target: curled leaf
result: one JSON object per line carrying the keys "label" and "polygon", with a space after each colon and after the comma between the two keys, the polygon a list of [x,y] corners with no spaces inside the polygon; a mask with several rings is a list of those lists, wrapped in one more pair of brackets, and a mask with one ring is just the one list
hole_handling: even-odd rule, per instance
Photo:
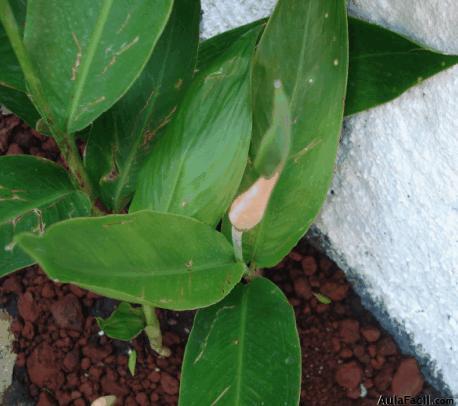
{"label": "curled leaf", "polygon": [[291,123],[288,99],[284,91],[282,84],[280,80],[275,80],[274,85],[273,106],[271,124],[261,141],[257,152],[254,164],[256,170],[261,176],[244,192],[236,198],[231,207],[229,214],[229,218],[234,228],[240,231],[247,231],[253,228],[262,220],[273,190],[285,165],[289,153],[291,136]]}
{"label": "curled leaf", "polygon": [[272,121],[271,125],[262,138],[256,153],[256,157],[254,163],[254,167],[259,174],[266,178],[270,178],[276,173],[282,170],[287,160],[290,148],[291,136],[291,121],[289,103],[282,84],[281,80],[274,80],[274,87]]}
{"label": "curled leaf", "polygon": [[91,403],[91,406],[114,406],[114,405],[116,401],[116,397],[113,395],[108,395],[110,396],[105,396],[98,398]]}
{"label": "curled leaf", "polygon": [[255,227],[262,219],[266,210],[270,197],[279,177],[279,173],[277,172],[269,179],[261,177],[247,190],[236,198],[231,207],[229,214],[229,218],[232,224],[237,230],[246,231]]}

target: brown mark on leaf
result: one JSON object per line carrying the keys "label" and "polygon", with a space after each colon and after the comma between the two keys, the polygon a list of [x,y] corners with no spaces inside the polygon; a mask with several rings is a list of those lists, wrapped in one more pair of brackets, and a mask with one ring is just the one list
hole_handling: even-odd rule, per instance
{"label": "brown mark on leaf", "polygon": [[72,74],[71,79],[72,81],[76,80],[78,69],[81,63],[82,53],[82,49],[78,39],[75,33],[76,32],[72,32],[72,36],[77,48],[77,52],[76,59],[72,67]]}
{"label": "brown mark on leaf", "polygon": [[122,225],[129,224],[133,222],[133,220],[122,220],[122,221],[110,223],[105,224],[101,225],[105,228],[109,228],[109,227]]}
{"label": "brown mark on leaf", "polygon": [[36,228],[31,231],[36,232],[38,232],[39,235],[45,234],[44,233],[46,225],[43,220],[43,217],[41,209],[35,208],[31,210],[35,215],[37,218],[37,224]]}
{"label": "brown mark on leaf", "polygon": [[178,90],[182,87],[183,83],[183,79],[180,78],[175,84],[174,88]]}
{"label": "brown mark on leaf", "polygon": [[177,108],[176,106],[175,106],[154,130],[148,131],[145,132],[143,138],[143,147],[145,147],[149,145],[149,144],[154,138],[159,131],[161,129],[167,125],[171,120]]}
{"label": "brown mark on leaf", "polygon": [[112,182],[113,182],[118,178],[119,174],[119,173],[115,167],[113,167],[110,171],[110,172],[106,174],[101,178],[101,182],[107,183]]}
{"label": "brown mark on leaf", "polygon": [[190,260],[185,263],[185,267],[188,269],[192,269],[193,265],[193,262],[191,258]]}
{"label": "brown mark on leaf", "polygon": [[113,54],[111,59],[107,65],[106,65],[101,73],[104,74],[108,71],[109,68],[113,66],[116,62],[118,57],[125,52],[139,41],[139,36],[137,36],[129,43],[125,43],[121,45],[120,49]]}

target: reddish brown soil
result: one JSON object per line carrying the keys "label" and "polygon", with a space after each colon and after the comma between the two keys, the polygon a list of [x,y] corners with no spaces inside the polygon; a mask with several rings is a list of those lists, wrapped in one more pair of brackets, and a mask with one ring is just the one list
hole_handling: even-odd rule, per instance
{"label": "reddish brown soil", "polygon": [[[35,266],[0,279],[0,306],[5,307],[15,318],[11,327],[16,339],[13,347],[18,354],[14,375],[14,384],[3,401],[5,405],[68,405],[83,406],[101,395],[116,394],[121,405],[176,405],[179,385],[179,372],[185,344],[192,324],[193,313],[160,312],[165,343],[172,349],[172,357],[165,359],[157,357],[148,347],[145,337],[141,336],[129,344],[100,336],[95,317],[109,315],[117,303],[73,286],[53,283]],[[424,382],[415,360],[402,355],[394,341],[362,306],[342,272],[332,262],[302,241],[297,248],[276,268],[265,273],[281,287],[295,309],[303,354],[303,377],[301,404],[315,406],[375,405],[380,394],[403,394],[414,395],[431,392]],[[0,153],[31,153],[58,160],[58,152],[48,139],[29,130],[15,118],[0,116]],[[137,373],[132,377],[127,367],[127,352],[131,346],[138,352]],[[321,304],[313,293],[321,293],[333,300],[331,304]],[[367,397],[361,398],[361,383],[367,390]]]}

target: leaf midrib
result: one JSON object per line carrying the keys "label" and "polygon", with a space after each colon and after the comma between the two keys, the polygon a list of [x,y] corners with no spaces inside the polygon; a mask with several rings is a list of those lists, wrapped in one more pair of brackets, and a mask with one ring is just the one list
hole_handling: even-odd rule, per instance
{"label": "leaf midrib", "polygon": [[[183,267],[177,268],[159,269],[158,271],[155,267],[153,272],[148,271],[146,272],[134,272],[130,271],[125,268],[118,270],[114,269],[110,269],[109,274],[110,278],[115,277],[121,279],[125,278],[129,279],[132,277],[147,278],[151,278],[164,276],[187,275],[199,272],[206,272],[211,269],[217,269],[235,266],[239,266],[239,263],[235,262],[228,262],[226,263],[211,264],[187,270],[182,268]],[[66,269],[74,275],[81,274],[81,265],[75,268],[69,266],[65,266]],[[83,269],[89,269],[86,265]],[[58,268],[63,270],[63,266]]]}
{"label": "leaf midrib", "polygon": [[102,3],[103,5],[95,25],[95,29],[92,34],[89,41],[89,45],[87,49],[87,57],[83,59],[78,76],[77,75],[73,96],[68,111],[69,112],[66,127],[68,133],[70,126],[74,119],[75,114],[78,108],[92,63],[98,46],[100,42],[114,0],[104,0]]}
{"label": "leaf midrib", "polygon": [[235,396],[235,400],[234,405],[242,405],[241,398],[243,378],[243,369],[245,345],[246,331],[247,308],[248,292],[249,287],[244,287],[245,291],[242,297],[241,310],[240,320],[239,341],[239,346],[238,344],[239,352],[237,358],[236,379]]}

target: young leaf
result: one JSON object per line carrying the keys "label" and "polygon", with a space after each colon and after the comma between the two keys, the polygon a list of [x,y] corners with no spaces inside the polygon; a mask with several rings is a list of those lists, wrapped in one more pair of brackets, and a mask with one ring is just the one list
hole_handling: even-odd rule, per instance
{"label": "young leaf", "polygon": [[272,124],[262,139],[255,157],[254,166],[257,172],[264,177],[268,178],[272,177],[275,173],[280,172],[286,162],[289,152],[291,140],[291,121],[289,103],[280,81],[274,81],[274,88],[275,86],[273,101]]}
{"label": "young leaf", "polygon": [[25,231],[41,233],[50,225],[63,219],[80,216],[88,216],[91,212],[91,206],[88,198],[74,187],[65,170],[51,161],[27,155],[1,156],[0,159],[0,277],[6,274],[32,264],[35,261],[16,245],[13,240],[15,235]]}
{"label": "young leaf", "polygon": [[253,73],[254,109],[252,157],[257,155],[265,133],[270,128],[272,119],[273,87],[265,85],[280,78],[289,101],[292,121],[291,134],[291,145],[289,157],[273,192],[263,219],[254,229],[244,234],[244,253],[260,267],[274,266],[287,254],[307,230],[323,203],[331,180],[342,121],[347,72],[347,20],[344,0],[280,0],[261,38],[255,58]]}
{"label": "young leaf", "polygon": [[229,219],[237,231],[248,231],[257,225],[262,219],[270,199],[272,193],[287,160],[290,147],[291,137],[291,123],[289,105],[287,98],[283,90],[281,82],[278,80],[273,83],[275,88],[273,99],[272,123],[262,140],[254,162],[254,166],[257,172],[261,176],[237,197],[232,204],[229,213]]}
{"label": "young leaf", "polygon": [[244,35],[225,52],[216,58],[203,70],[199,72],[187,92],[177,115],[167,130],[154,147],[139,177],[139,182],[130,211],[134,211],[149,208],[162,212],[171,212],[194,217],[209,224],[214,225],[218,222],[227,208],[238,188],[246,163],[251,133],[250,78],[249,71],[251,59],[260,28],[255,28]]}
{"label": "young leaf", "polygon": [[176,1],[169,20],[149,60],[142,73],[129,90],[112,108],[94,123],[85,154],[85,164],[95,185],[98,185],[100,197],[106,206],[118,212],[126,205],[132,196],[137,182],[138,172],[150,150],[151,142],[172,117],[192,76],[195,64],[199,34],[200,10],[200,0]]}
{"label": "young leaf", "polygon": [[353,18],[349,18],[349,29],[350,51],[348,87],[345,109],[345,114],[350,115],[370,108],[393,99],[397,97],[409,88],[440,71],[458,63],[458,55],[442,55],[412,41],[400,35],[373,24]]}
{"label": "young leaf", "polygon": [[91,406],[114,406],[116,403],[116,397],[113,395],[109,395],[107,396],[99,397],[91,403]]}
{"label": "young leaf", "polygon": [[264,278],[256,278],[247,285],[239,285],[221,302],[209,308],[201,310],[197,313],[185,352],[182,371],[179,402],[180,406],[222,405],[297,405],[299,401],[301,374],[301,350],[295,320],[294,311],[283,294],[276,285]]}
{"label": "young leaf", "polygon": [[109,337],[120,340],[129,341],[139,335],[146,325],[144,316],[141,308],[131,306],[129,303],[123,302],[118,305],[118,307],[106,320],[99,317],[96,318],[98,324],[101,330]]}
{"label": "young leaf", "polygon": [[235,261],[231,246],[222,234],[197,220],[172,214],[142,211],[127,215],[112,215],[96,218],[78,219],[62,222],[53,226],[42,236],[23,234],[16,239],[19,245],[36,260],[51,278],[75,284],[108,297],[129,302],[176,310],[187,310],[210,305],[222,299],[238,282],[245,270],[244,264]]}
{"label": "young leaf", "polygon": [[137,359],[137,353],[134,348],[129,350],[128,367],[130,372],[132,376],[135,376],[136,365]]}
{"label": "young leaf", "polygon": [[108,0],[100,1],[80,0],[76,6],[73,0],[29,0],[27,8],[27,21],[24,34],[24,41],[27,52],[41,86],[41,95],[31,94],[39,109],[53,125],[61,131],[68,133],[73,133],[84,128],[103,112],[113,105],[127,90],[140,73],[147,61],[167,21],[172,5],[172,0],[154,0],[137,2]]}

